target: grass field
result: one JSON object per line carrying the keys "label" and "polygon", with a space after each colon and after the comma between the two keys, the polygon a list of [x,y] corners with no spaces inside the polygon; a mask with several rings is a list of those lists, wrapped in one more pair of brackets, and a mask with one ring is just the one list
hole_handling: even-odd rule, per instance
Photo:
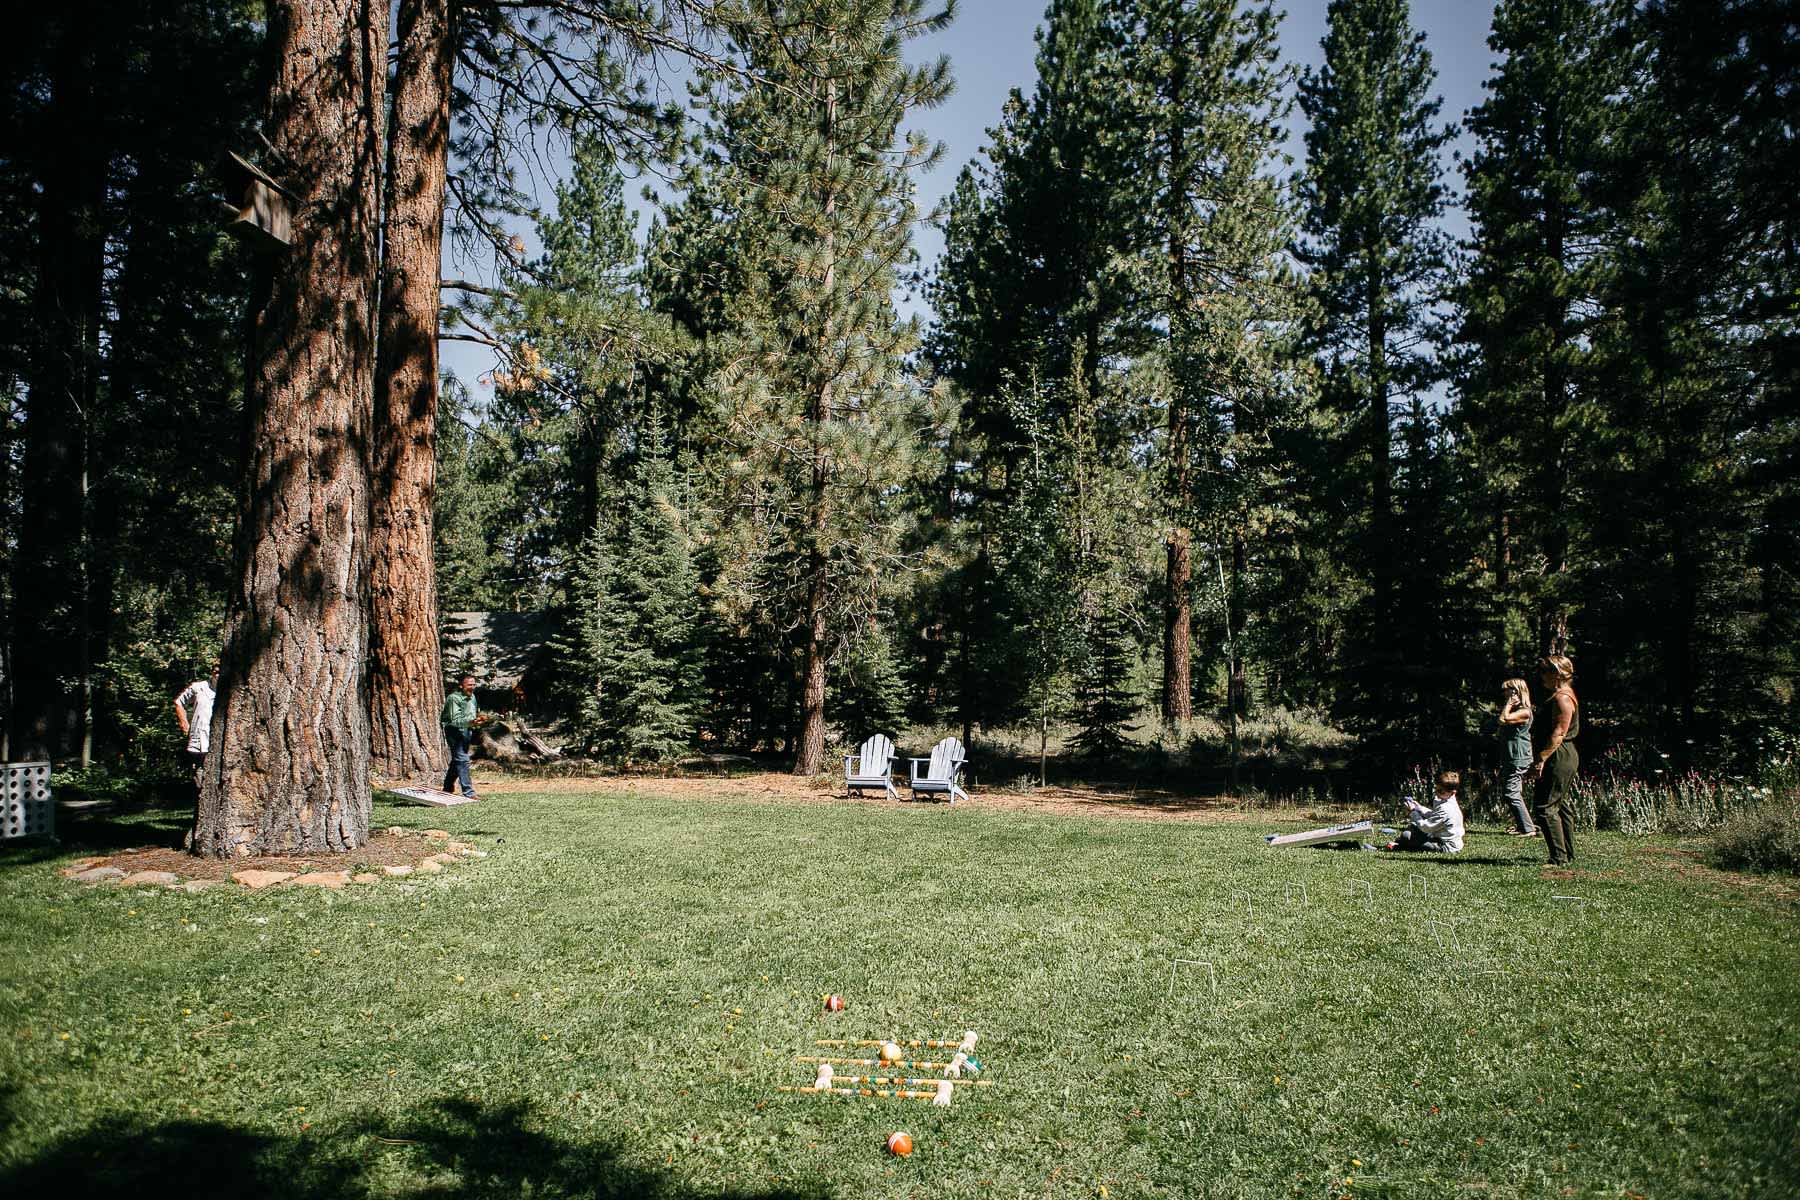
{"label": "grass field", "polygon": [[[1689,872],[1617,836],[1588,837],[1573,878],[1547,878],[1540,844],[1478,831],[1456,861],[1265,848],[1257,835],[1277,825],[1112,820],[976,807],[734,801],[725,783],[717,800],[570,794],[494,797],[461,810],[377,808],[376,824],[441,825],[492,854],[442,875],[347,890],[174,892],[78,886],[54,873],[80,847],[0,854],[0,1195],[395,1196],[1462,1196],[1763,1197],[1800,1194],[1800,909],[1790,892]],[[809,1083],[816,1038],[954,1036],[974,1028],[990,1087],[960,1091],[953,1106],[784,1094],[776,1085]],[[918,1151],[902,1161],[881,1152],[890,1130],[910,1130]],[[825,992],[844,994],[847,1012],[822,1013]]]}

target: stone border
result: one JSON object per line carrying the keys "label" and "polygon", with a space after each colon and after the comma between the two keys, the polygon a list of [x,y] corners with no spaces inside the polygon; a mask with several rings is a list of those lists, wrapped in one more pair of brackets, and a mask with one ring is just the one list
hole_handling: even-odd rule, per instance
{"label": "stone border", "polygon": [[412,830],[392,825],[373,836],[396,838],[418,838],[446,843],[441,850],[423,856],[414,864],[387,865],[368,872],[328,871],[293,872],[252,868],[231,872],[230,879],[183,879],[173,871],[145,870],[129,872],[110,863],[115,856],[89,856],[58,871],[63,878],[91,884],[113,883],[121,887],[156,886],[192,894],[231,882],[255,892],[273,887],[306,887],[341,890],[349,884],[368,885],[388,879],[440,873],[449,865],[471,859],[487,858],[487,852],[453,838],[449,832],[441,829]]}

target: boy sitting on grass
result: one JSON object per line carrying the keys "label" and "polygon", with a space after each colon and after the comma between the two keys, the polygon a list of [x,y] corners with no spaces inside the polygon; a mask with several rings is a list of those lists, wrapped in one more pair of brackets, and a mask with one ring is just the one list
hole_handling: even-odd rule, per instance
{"label": "boy sitting on grass", "polygon": [[1409,797],[1404,801],[1410,827],[1396,840],[1382,848],[1392,851],[1413,851],[1457,853],[1464,849],[1464,821],[1458,798],[1460,775],[1453,771],[1442,771],[1435,779],[1435,795],[1430,806],[1422,805]]}

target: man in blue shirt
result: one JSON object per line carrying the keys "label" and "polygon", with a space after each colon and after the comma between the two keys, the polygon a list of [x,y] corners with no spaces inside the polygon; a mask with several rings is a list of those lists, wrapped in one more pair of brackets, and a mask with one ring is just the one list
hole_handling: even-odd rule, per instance
{"label": "man in blue shirt", "polygon": [[474,694],[476,681],[472,674],[463,674],[460,679],[458,690],[447,697],[441,713],[441,722],[450,753],[450,760],[441,789],[448,792],[459,786],[462,794],[471,799],[477,798],[471,778],[470,751],[473,727],[480,720]]}

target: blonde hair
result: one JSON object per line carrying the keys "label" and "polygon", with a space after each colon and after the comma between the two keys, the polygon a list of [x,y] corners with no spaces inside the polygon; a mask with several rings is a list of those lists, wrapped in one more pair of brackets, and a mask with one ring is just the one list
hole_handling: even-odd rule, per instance
{"label": "blonde hair", "polygon": [[1554,672],[1561,683],[1567,683],[1573,680],[1575,672],[1572,660],[1565,655],[1559,654],[1551,654],[1543,657],[1538,664],[1540,671]]}
{"label": "blonde hair", "polygon": [[1522,678],[1510,678],[1502,682],[1502,690],[1506,692],[1523,707],[1528,710],[1532,708],[1528,683]]}

